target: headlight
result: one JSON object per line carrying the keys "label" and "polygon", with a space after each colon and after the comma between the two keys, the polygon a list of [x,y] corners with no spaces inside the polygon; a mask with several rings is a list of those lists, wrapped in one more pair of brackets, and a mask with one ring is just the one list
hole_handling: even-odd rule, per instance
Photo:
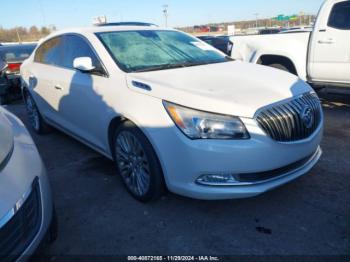
{"label": "headlight", "polygon": [[164,101],[163,103],[168,113],[178,128],[187,136],[192,139],[249,139],[250,137],[244,125],[241,120],[237,117],[223,115],[205,112],[188,108]]}

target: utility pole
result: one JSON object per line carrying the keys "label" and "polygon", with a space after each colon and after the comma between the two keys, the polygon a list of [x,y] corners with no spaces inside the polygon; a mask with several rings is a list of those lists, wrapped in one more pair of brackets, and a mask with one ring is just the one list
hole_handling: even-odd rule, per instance
{"label": "utility pole", "polygon": [[255,13],[254,15],[256,19],[256,28],[258,28],[258,19],[259,13]]}
{"label": "utility pole", "polygon": [[305,14],[302,10],[299,14],[299,24],[300,26],[303,25],[303,20],[305,16]]}
{"label": "utility pole", "polygon": [[43,24],[46,25],[46,18],[44,9],[43,4],[41,0],[37,0],[38,2],[42,17],[43,21]]}
{"label": "utility pole", "polygon": [[168,11],[168,7],[170,6],[166,5],[163,5],[163,13],[165,21],[165,27],[168,27],[168,15],[169,17]]}
{"label": "utility pole", "polygon": [[18,37],[18,42],[21,43],[22,42],[19,34],[18,28],[16,26],[15,30],[16,28],[17,39]]}

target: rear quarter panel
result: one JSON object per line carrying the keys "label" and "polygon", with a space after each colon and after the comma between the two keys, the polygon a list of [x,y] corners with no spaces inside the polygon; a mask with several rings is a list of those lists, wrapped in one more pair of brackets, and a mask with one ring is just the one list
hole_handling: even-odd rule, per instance
{"label": "rear quarter panel", "polygon": [[294,65],[300,78],[306,81],[307,79],[307,56],[310,33],[306,32],[304,33],[279,34],[238,36],[230,37],[234,45],[231,56],[235,59],[251,63],[258,63],[260,58],[264,55],[273,55],[282,56],[290,59]]}

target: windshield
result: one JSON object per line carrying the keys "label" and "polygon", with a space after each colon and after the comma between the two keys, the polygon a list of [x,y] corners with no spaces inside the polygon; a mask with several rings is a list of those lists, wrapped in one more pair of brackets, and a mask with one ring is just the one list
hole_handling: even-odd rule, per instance
{"label": "windshield", "polygon": [[229,58],[211,46],[183,33],[175,31],[153,30],[143,30],[141,31],[128,31],[108,32],[98,33],[97,35],[121,69],[127,72],[139,72],[161,70],[179,67],[183,67],[231,61]]}
{"label": "windshield", "polygon": [[0,49],[0,58],[5,61],[8,62],[21,62],[28,58],[36,47],[36,45],[11,45],[7,46],[1,46]]}

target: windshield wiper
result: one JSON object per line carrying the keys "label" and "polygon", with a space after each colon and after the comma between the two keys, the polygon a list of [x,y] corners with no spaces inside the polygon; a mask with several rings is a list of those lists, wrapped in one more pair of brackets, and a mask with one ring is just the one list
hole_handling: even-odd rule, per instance
{"label": "windshield wiper", "polygon": [[227,62],[225,61],[200,61],[196,62],[185,62],[173,64],[165,64],[153,66],[136,70],[131,71],[134,72],[143,72],[154,71],[171,69],[178,68],[189,67],[193,66],[206,65],[216,63]]}
{"label": "windshield wiper", "polygon": [[131,72],[143,72],[154,71],[170,69],[183,67],[183,65],[181,64],[164,64],[160,65],[152,66],[140,69],[134,70]]}

